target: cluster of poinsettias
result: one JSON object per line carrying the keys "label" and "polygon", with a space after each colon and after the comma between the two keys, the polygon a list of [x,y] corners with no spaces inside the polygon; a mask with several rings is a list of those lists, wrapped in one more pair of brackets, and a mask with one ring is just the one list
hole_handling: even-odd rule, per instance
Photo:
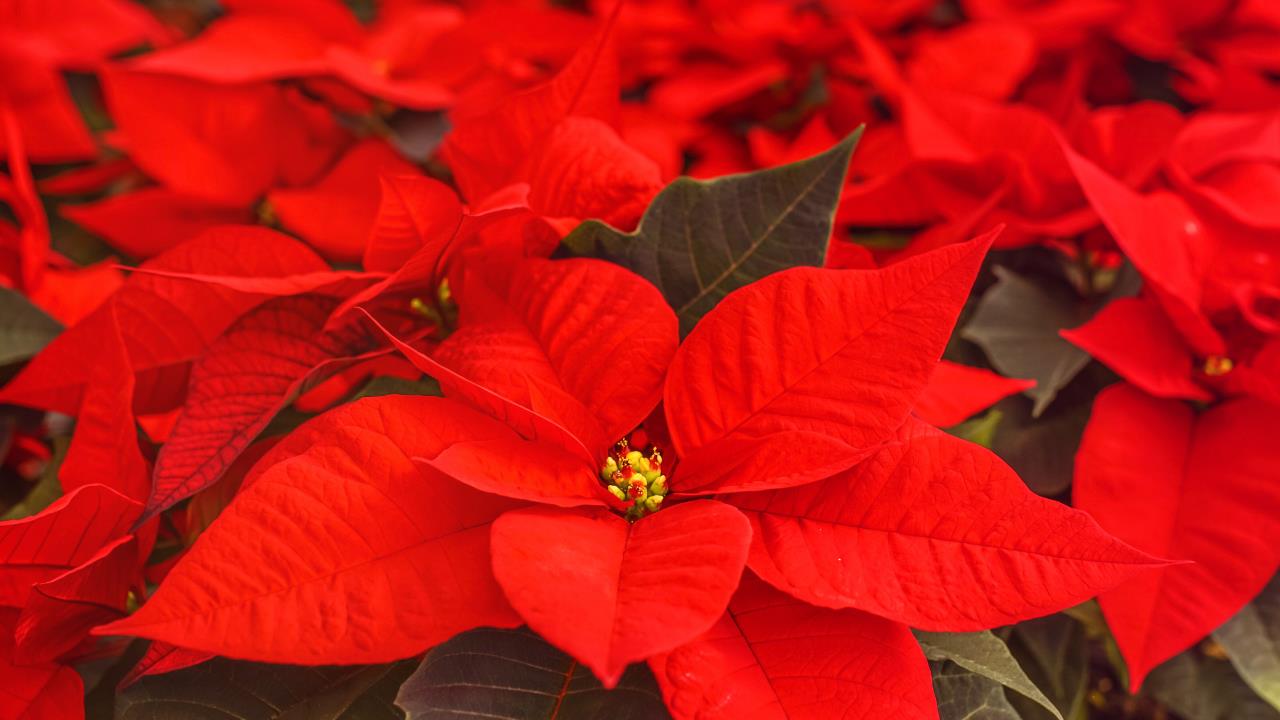
{"label": "cluster of poinsettias", "polygon": [[[415,657],[473,628],[526,626],[612,687],[634,663],[647,662],[674,717],[938,717],[929,664],[909,629],[970,632],[1039,617],[1098,596],[1135,691],[1153,667],[1194,645],[1253,600],[1280,566],[1280,247],[1280,91],[1280,14],[1268,0],[965,2],[815,2],[484,2],[382,1],[365,18],[331,0],[221,0],[221,17],[175,2],[149,9],[123,0],[0,0],[1,101],[0,282],[1,365],[31,359],[0,388],[0,403],[49,413],[2,416],[5,479],[54,472],[0,521],[0,718],[82,717],[84,666],[149,640],[122,684],[228,658],[297,665],[374,664]],[[1042,412],[1093,356],[1122,378],[1098,394],[1077,455],[1071,507],[1036,495],[991,450],[943,432],[1008,395],[1028,391]],[[973,332],[1000,374],[940,359],[991,246],[1007,252],[1045,247],[1095,312],[1043,319],[1042,336]],[[402,704],[414,716],[450,711],[443,686]],[[1142,275],[1141,293],[1109,293],[1121,261]],[[76,427],[56,460],[42,440],[65,421]],[[115,258],[88,249],[67,220],[103,239]],[[570,668],[552,707],[554,716],[576,676]],[[1019,359],[1040,352],[1049,370]]]}

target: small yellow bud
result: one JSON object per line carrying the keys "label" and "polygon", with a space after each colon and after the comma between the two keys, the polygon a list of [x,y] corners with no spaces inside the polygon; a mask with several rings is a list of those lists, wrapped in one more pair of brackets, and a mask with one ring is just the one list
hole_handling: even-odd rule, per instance
{"label": "small yellow bud", "polygon": [[620,488],[614,485],[610,485],[606,487],[618,500],[622,501],[626,501],[627,497],[625,492]]}
{"label": "small yellow bud", "polygon": [[612,457],[607,458],[601,470],[601,477],[606,483],[614,481],[614,474],[618,469],[617,464],[614,459]]}
{"label": "small yellow bud", "polygon": [[1215,355],[1206,359],[1203,368],[1203,372],[1209,376],[1222,376],[1232,371],[1234,367],[1233,361],[1229,357]]}
{"label": "small yellow bud", "polygon": [[643,454],[638,451],[632,450],[626,454],[625,459],[632,467],[638,467],[639,461],[643,459]]}
{"label": "small yellow bud", "polygon": [[646,485],[642,480],[636,479],[630,483],[626,490],[626,495],[636,502],[640,502],[646,499],[648,493]]}
{"label": "small yellow bud", "polygon": [[650,512],[656,512],[660,507],[664,499],[662,495],[650,495],[644,502],[645,508]]}
{"label": "small yellow bud", "polygon": [[648,488],[650,494],[655,495],[665,495],[667,491],[667,481],[665,475],[660,475],[651,481]]}

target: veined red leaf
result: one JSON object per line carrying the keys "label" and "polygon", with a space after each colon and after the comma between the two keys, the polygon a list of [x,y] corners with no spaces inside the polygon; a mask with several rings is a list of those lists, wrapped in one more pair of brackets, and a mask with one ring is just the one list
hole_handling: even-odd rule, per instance
{"label": "veined red leaf", "polygon": [[836,717],[852,720],[935,720],[938,716],[928,663],[907,626],[855,610],[833,610],[814,607],[777,591],[747,573],[724,615],[710,631],[691,643],[649,661],[676,720],[738,720],[820,720]]}
{"label": "veined red leaf", "polygon": [[1167,558],[1194,562],[1150,570],[1099,596],[1101,608],[1128,664],[1131,688],[1136,691],[1152,668],[1202,639],[1232,616],[1264,587],[1280,565],[1280,487],[1274,480],[1280,452],[1274,440],[1275,428],[1280,427],[1280,410],[1255,399],[1225,402],[1197,415],[1187,403],[1153,397],[1123,383],[1106,389],[1098,396],[1077,457],[1073,494],[1076,506],[1094,515],[1102,526],[1138,548]]}
{"label": "veined red leaf", "polygon": [[298,19],[284,14],[250,12],[234,13],[211,23],[198,35],[176,46],[143,55],[131,64],[134,69],[225,84],[246,84],[259,81],[312,76],[325,71],[323,56],[327,40]]}
{"label": "veined red leaf", "polygon": [[1155,301],[1144,298],[1120,298],[1108,304],[1088,322],[1077,328],[1061,331],[1062,337],[1079,347],[1129,381],[1155,396],[1208,401],[1213,395],[1193,380],[1193,358],[1191,350]]}
{"label": "veined red leaf", "polygon": [[916,416],[933,425],[940,427],[951,427],[988,408],[1004,398],[1035,386],[1035,381],[1004,377],[992,371],[958,364],[943,360],[938,364],[913,409]]}
{"label": "veined red leaf", "polygon": [[[388,62],[385,58],[373,57],[339,45],[330,45],[327,49],[325,58],[329,68],[336,76],[358,90],[398,106],[418,110],[440,110],[450,107],[456,100],[455,93],[435,77],[428,75],[415,76],[396,72],[398,68],[391,66],[384,70],[378,67],[379,62]],[[429,30],[417,28],[425,35]]]}
{"label": "veined red leaf", "polygon": [[36,515],[0,524],[0,606],[24,607],[33,585],[45,582],[88,561],[105,545],[127,534],[141,509],[141,505],[104,485],[87,485],[70,492]]}
{"label": "veined red leaf", "polygon": [[55,660],[81,643],[93,627],[125,616],[126,596],[143,559],[139,557],[139,545],[136,536],[127,534],[104,547],[83,564],[49,580],[34,585],[29,599],[20,616],[15,635],[14,658],[24,664],[36,664]]}
{"label": "veined red leaf", "polygon": [[1189,206],[1179,197],[1170,193],[1138,194],[1063,143],[1066,157],[1086,196],[1126,256],[1154,289],[1157,297],[1170,315],[1174,325],[1201,354],[1217,354],[1223,351],[1222,340],[1200,313],[1202,274],[1212,240]]}
{"label": "veined red leaf", "polygon": [[656,83],[650,92],[649,98],[656,111],[679,120],[692,120],[701,118],[733,104],[743,102],[772,85],[786,81],[790,70],[785,62],[770,57],[760,61],[747,63],[741,66],[718,63],[691,63],[682,67],[681,72],[672,74]]}
{"label": "veined red leaf", "polygon": [[112,117],[132,160],[145,172],[177,192],[233,205],[250,205],[280,178],[286,150],[286,134],[298,131],[296,117],[279,87],[266,83],[216,85],[177,76],[121,69],[114,69],[102,75],[104,93]]}
{"label": "veined red leaf", "polygon": [[864,449],[854,448],[841,440],[821,433],[801,431],[778,431],[758,439],[736,434],[702,447],[680,458],[679,470],[672,485],[673,492],[679,495],[723,493],[766,490],[802,485],[827,478],[851,467],[877,451],[879,446]]}
{"label": "veined red leaf", "polygon": [[434,357],[465,377],[538,414],[551,418],[574,433],[597,459],[611,444],[641,423],[658,403],[665,374],[678,345],[677,320],[657,289],[641,277],[617,265],[593,259],[529,260],[518,263],[510,273],[472,273],[458,292],[461,313],[459,330],[442,343]]}
{"label": "veined red leaf", "polygon": [[[29,292],[39,288],[42,270],[50,249],[50,238],[48,224],[34,181],[17,115],[8,96],[12,91],[6,88],[6,96],[0,103],[0,138],[4,139],[9,180],[0,190],[17,220],[17,279],[23,289]],[[10,69],[18,74],[23,71]]]}
{"label": "veined red leaf", "polygon": [[620,84],[611,22],[583,46],[570,62],[550,81],[515,96],[498,106],[481,113],[454,112],[453,116],[454,130],[441,148],[465,197],[473,201],[483,197],[512,182],[512,175],[521,165],[520,159],[527,157],[561,120],[571,115],[599,119],[616,126],[620,105]]}
{"label": "veined red leaf", "polygon": [[723,503],[705,500],[673,505],[633,523],[605,509],[557,509],[537,507],[507,513],[492,524],[493,569],[509,600],[534,631],[583,662],[608,687],[613,687],[629,663],[678,647],[709,629],[722,614],[740,579],[751,530],[742,515]]}
{"label": "veined red leaf", "polygon": [[465,211],[452,235],[428,239],[419,247],[388,277],[350,296],[335,312],[332,322],[339,322],[350,310],[381,296],[397,292],[413,290],[429,294],[435,292],[453,256],[474,241],[482,231],[503,220],[515,219],[529,212],[526,199],[527,186],[513,186],[489,199],[494,202],[486,207]]}
{"label": "veined red leaf", "polygon": [[828,607],[854,607],[927,630],[963,631],[985,629],[1043,615],[1077,604],[1160,562],[1104,532],[1087,514],[1033,494],[995,454],[917,421],[909,421],[890,445],[856,467],[829,480],[773,492],[736,494],[726,498],[750,517],[754,532],[748,565],[765,580],[807,602]]}
{"label": "veined red leaf", "polygon": [[799,268],[776,273],[730,294],[706,315],[681,346],[666,378],[665,411],[675,447],[681,456],[728,437],[760,438],[774,432],[798,430],[825,434],[862,450],[885,441],[906,417],[938,361],[981,262],[996,233],[992,232],[967,243],[945,247],[878,270],[830,270]]}
{"label": "veined red leaf", "polygon": [[538,213],[549,218],[563,234],[568,234],[582,219],[597,219],[624,230],[632,229],[663,184],[660,170],[656,163],[629,145],[605,122],[593,118],[569,117],[557,124],[527,159],[527,166],[519,178],[531,184],[530,205]]}
{"label": "veined red leaf", "polygon": [[327,174],[317,182],[307,187],[276,189],[268,193],[267,198],[283,227],[295,232],[331,261],[352,263],[359,261],[364,252],[369,229],[379,211],[378,179],[383,176],[415,176],[420,174],[414,165],[404,160],[389,144],[381,140],[367,140],[350,149]]}
{"label": "veined red leaf", "polygon": [[119,324],[117,307],[112,304],[103,309],[104,321],[90,327],[103,333],[85,351],[95,352],[99,362],[93,363],[78,412],[76,428],[66,457],[57,474],[64,493],[86,485],[103,484],[134,500],[143,501],[148,493],[149,466],[139,447],[136,421],[133,409],[135,386],[134,373],[129,361],[123,332]]}
{"label": "veined red leaf", "polygon": [[[52,341],[0,394],[0,401],[75,414],[80,405],[83,387],[93,373],[93,365],[85,360],[100,351],[99,341],[111,321],[112,307],[122,328],[129,328],[124,337],[132,369],[139,374],[136,397],[140,412],[166,410],[174,406],[185,384],[185,363],[194,358],[238,317],[267,298],[262,295],[183,280],[135,274],[102,307]],[[257,277],[273,277],[329,270],[323,261],[305,245],[285,235],[262,228],[232,226],[209,231],[148,261],[143,267],[172,272]],[[172,366],[179,366],[179,387],[173,387]]]}
{"label": "veined red leaf", "polygon": [[249,208],[228,206],[199,198],[186,196],[163,187],[147,187],[125,194],[111,196],[93,203],[60,206],[59,213],[89,231],[100,236],[118,251],[139,260],[148,259],[211,228],[221,225],[251,223],[254,219]]}
{"label": "veined red leaf", "polygon": [[[491,434],[503,435],[496,439],[456,442],[433,458],[414,459],[478,490],[507,497],[566,507],[585,505],[605,505],[616,507],[620,504],[603,486],[599,479],[599,466],[578,454],[567,452],[557,444],[526,440],[509,428],[496,427]],[[513,458],[519,458],[519,471],[512,471]]]}
{"label": "veined red leaf", "polygon": [[261,14],[286,17],[329,41],[343,43],[357,43],[364,35],[364,30],[349,6],[340,0],[222,0],[219,4],[234,15]]}
{"label": "veined red leaf", "polygon": [[512,626],[518,623],[488,567],[490,522],[518,503],[475,491],[438,473],[424,472],[409,457],[431,457],[455,441],[483,438],[485,428],[468,427],[455,403],[436,397],[384,396],[342,406],[303,425],[269,452],[247,478],[239,494],[173,569],[151,599],[134,616],[96,629],[97,634],[135,635],[226,656],[291,664],[349,664],[385,662],[414,655],[464,630],[479,626]]}
{"label": "veined red leaf", "polygon": [[114,259],[109,258],[91,265],[71,268],[58,268],[46,267],[40,289],[30,294],[29,299],[66,326],[74,326],[99,307],[123,285],[125,275],[114,265]]}
{"label": "veined red leaf", "polygon": [[310,294],[273,299],[252,310],[229,328],[193,365],[187,400],[166,443],[156,459],[152,488],[147,499],[144,517],[152,516],[216,482],[227,468],[281,409],[307,386],[350,364],[380,353],[381,336],[357,318],[328,332],[324,326],[340,299]]}
{"label": "veined red leaf", "polygon": [[277,297],[315,292],[322,292],[327,295],[338,296],[369,286],[372,281],[384,278],[385,274],[343,270],[325,270],[275,276],[259,277],[172,271],[151,267],[141,266],[129,269],[132,274],[172,279],[221,287],[243,293],[250,293]]}
{"label": "veined red leaf", "polygon": [[452,189],[437,179],[415,176],[380,176],[381,200],[364,249],[363,264],[366,270],[380,272],[394,272],[404,266],[421,246],[453,237],[464,217],[463,207]]}
{"label": "veined red leaf", "polygon": [[459,399],[500,421],[527,440],[544,441],[588,462],[598,462],[598,458],[590,452],[578,437],[554,420],[518,404],[462,375],[398,338],[360,307],[368,320],[373,323],[414,367],[436,379],[446,396]]}
{"label": "veined red leaf", "polygon": [[978,22],[967,22],[952,30],[932,37],[924,35],[918,50],[904,69],[912,84],[955,91],[1001,102],[1009,97],[1036,65],[1037,49],[1034,37],[1024,26],[1011,23]]}
{"label": "veined red leaf", "polygon": [[[15,35],[10,33],[0,56],[6,67],[6,94],[10,99],[0,111],[0,121],[7,126],[0,130],[0,152],[15,158],[20,154],[41,162],[78,162],[95,158],[100,153],[93,137],[86,127],[62,74],[45,60],[24,51],[23,42],[15,42]],[[11,16],[4,19],[7,31],[11,31]]]}
{"label": "veined red leaf", "polygon": [[93,67],[107,56],[136,46],[148,41],[154,43],[163,42],[169,36],[165,29],[147,9],[121,0],[49,0],[41,3],[28,0],[9,0],[0,11],[5,30],[26,33],[41,40],[36,46],[47,54],[48,61],[75,68]]}
{"label": "veined red leaf", "polygon": [[13,629],[16,622],[16,612],[0,609],[0,717],[22,720],[83,720],[85,711],[84,688],[80,676],[73,668],[51,664],[25,665],[16,663],[13,658]]}

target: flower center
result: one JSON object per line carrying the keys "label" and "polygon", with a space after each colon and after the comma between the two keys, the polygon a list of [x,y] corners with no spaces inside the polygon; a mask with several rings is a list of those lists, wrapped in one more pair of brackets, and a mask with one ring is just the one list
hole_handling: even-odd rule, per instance
{"label": "flower center", "polygon": [[666,477],[662,471],[662,457],[660,449],[651,445],[647,453],[631,449],[628,438],[623,438],[613,448],[601,467],[600,475],[608,490],[621,501],[630,503],[626,513],[628,519],[635,520],[660,509],[668,490]]}
{"label": "flower center", "polygon": [[1214,355],[1205,360],[1203,368],[1203,372],[1209,376],[1222,376],[1232,371],[1234,367],[1233,361],[1229,358],[1224,356]]}

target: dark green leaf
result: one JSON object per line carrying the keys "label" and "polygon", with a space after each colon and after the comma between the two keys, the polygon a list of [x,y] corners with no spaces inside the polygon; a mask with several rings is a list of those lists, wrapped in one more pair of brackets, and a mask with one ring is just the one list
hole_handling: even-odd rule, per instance
{"label": "dark green leaf", "polygon": [[20,292],[0,286],[0,366],[32,357],[62,331],[62,325],[27,300]]}
{"label": "dark green leaf", "polygon": [[931,662],[934,689],[937,700],[940,720],[1021,720],[1021,717],[1007,699],[1001,685],[991,679],[965,669],[954,663],[946,662]]}
{"label": "dark green leaf", "polygon": [[1063,611],[1064,614],[1074,619],[1083,626],[1086,637],[1095,647],[1101,643],[1104,655],[1116,677],[1119,686],[1127,689],[1130,681],[1127,664],[1112,634],[1100,607],[1096,600],[1091,600]]}
{"label": "dark green leaf", "polygon": [[446,114],[442,112],[426,112],[410,110],[401,110],[389,120],[388,125],[391,131],[389,138],[395,148],[407,159],[415,163],[424,164],[429,160],[439,146],[450,129]]}
{"label": "dark green leaf", "polygon": [[350,667],[305,667],[262,664],[217,658],[188,669],[144,678],[122,693],[116,700],[116,720],[399,720],[405,716],[393,703],[397,689],[413,668],[412,661],[380,666]]}
{"label": "dark green leaf", "polygon": [[[1088,678],[1088,647],[1084,630],[1080,623],[1063,615],[1055,615],[1018,624],[1007,640],[1008,647],[1035,686],[1049,698],[1067,720],[1078,720],[1086,715],[1086,693]],[[1026,719],[1051,717],[1040,706],[1017,695],[1012,695],[1009,699]]]}
{"label": "dark green leaf", "polygon": [[1058,720],[1062,720],[1062,716],[1054,705],[1032,682],[1012,654],[1003,640],[988,631],[965,633],[939,633],[915,631],[916,637],[927,657],[931,661],[949,660],[964,669],[1001,686],[1007,687],[1037,702]]}
{"label": "dark green leaf", "polygon": [[1014,469],[1033,491],[1046,496],[1060,495],[1068,489],[1074,474],[1074,459],[1090,414],[1093,400],[1101,388],[1114,382],[1114,375],[1099,363],[1088,366],[1060,391],[1051,406],[1037,417],[1034,413],[1035,402],[1023,395],[1015,395],[1000,401],[995,407],[1003,417],[992,438],[991,448]]}
{"label": "dark green leaf", "polygon": [[660,694],[648,666],[639,664],[629,667],[614,690],[605,690],[588,670],[526,629],[509,630],[485,628],[464,633],[433,649],[403,686],[396,701],[411,720],[526,720],[532,718],[552,720],[643,720],[669,718]]}
{"label": "dark green leaf", "polygon": [[1274,707],[1280,710],[1280,575],[1277,575],[1255,599],[1215,632],[1214,637],[1225,649],[1232,663],[1243,679],[1255,692]]}
{"label": "dark green leaf", "polygon": [[1077,327],[1091,316],[1089,308],[1080,303],[1069,288],[1023,277],[1003,267],[995,267],[998,282],[984,294],[971,321],[963,330],[963,337],[981,346],[994,366],[1006,376],[1035,379],[1038,384],[1026,393],[1035,399],[1033,415],[1037,416],[1047,408],[1055,396],[1090,360],[1089,355],[1060,337],[1058,330]]}
{"label": "dark green leaf", "polygon": [[442,394],[439,385],[434,379],[426,377],[416,380],[409,380],[392,376],[378,376],[369,380],[367,384],[357,392],[352,401],[368,397],[377,397],[389,395],[413,395],[438,396]]}
{"label": "dark green leaf", "polygon": [[1100,271],[1087,281],[1060,267],[1048,267],[1041,253],[1019,257],[1005,257],[1006,261],[1020,260],[1038,270],[1033,276],[1021,274],[1003,266],[993,268],[997,281],[983,293],[970,320],[964,324],[961,336],[981,347],[995,368],[1007,376],[1036,379],[1038,385],[1025,393],[1035,401],[1031,416],[1039,417],[1059,393],[1088,363],[1089,355],[1060,337],[1059,330],[1080,326],[1111,300],[1136,294],[1142,281],[1129,264],[1105,273]]}
{"label": "dark green leaf", "polygon": [[1252,691],[1237,674],[1230,662],[1202,656],[1193,650],[1177,656],[1155,669],[1144,682],[1143,693],[1154,697],[1187,720],[1280,720],[1280,714]]}
{"label": "dark green leaf", "polygon": [[834,147],[812,158],[776,168],[704,181],[681,177],[669,185],[654,199],[634,233],[623,233],[598,221],[586,221],[565,238],[565,245],[576,254],[602,257],[625,266],[652,281],[676,311],[684,335],[729,292],[773,272],[795,266],[822,266],[849,159],[862,131],[858,130]]}

